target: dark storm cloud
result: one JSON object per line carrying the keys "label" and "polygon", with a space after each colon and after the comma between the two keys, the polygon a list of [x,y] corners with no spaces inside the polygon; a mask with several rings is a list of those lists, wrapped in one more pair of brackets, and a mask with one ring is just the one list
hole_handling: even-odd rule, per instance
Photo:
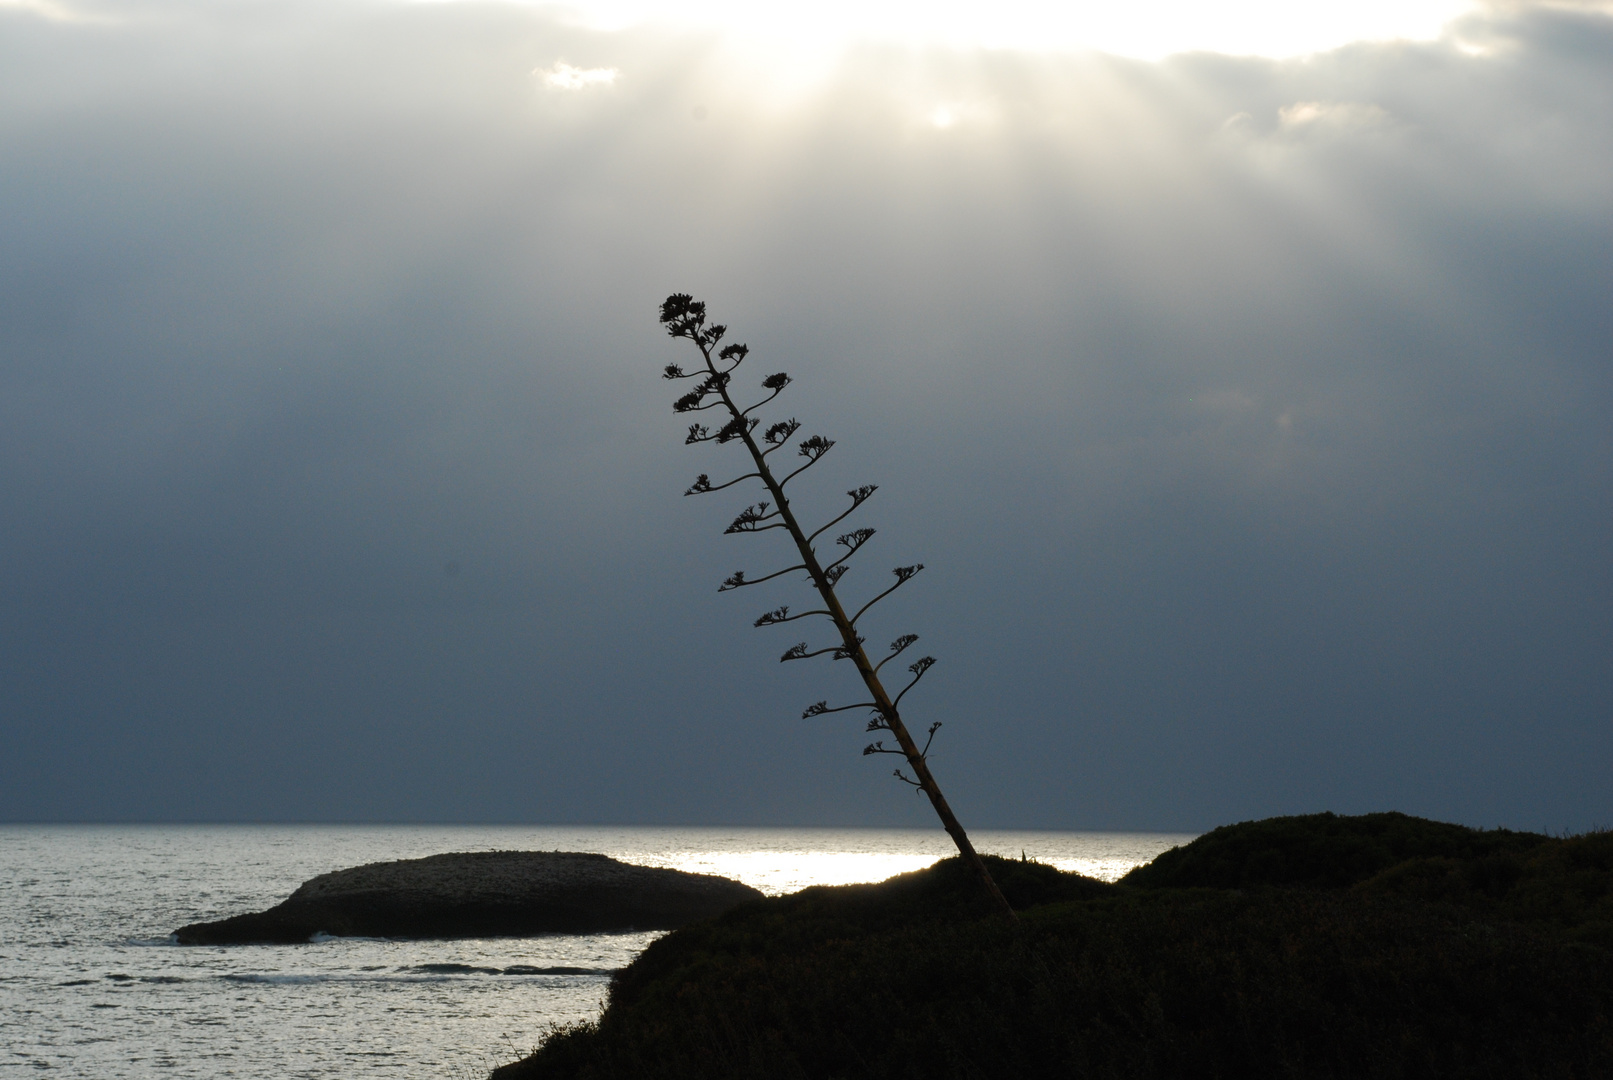
{"label": "dark storm cloud", "polygon": [[[1613,22],[1593,11],[1500,6],[1460,22],[1441,43],[1358,45],[1297,62],[1194,55],[1148,64],[1101,57],[859,48],[807,89],[779,92],[762,58],[663,30],[586,31],[515,6],[138,4],[0,8],[0,236],[0,817],[922,822],[921,807],[857,756],[857,725],[795,721],[802,704],[851,686],[846,672],[773,666],[786,642],[747,628],[755,613],[792,595],[715,596],[724,574],[769,563],[765,541],[716,536],[729,505],[677,497],[696,472],[721,473],[720,452],[685,449],[658,367],[681,358],[653,325],[654,304],[674,288],[697,292],[755,348],[754,372],[791,371],[794,414],[840,441],[808,504],[870,479],[885,485],[865,515],[881,532],[857,576],[920,559],[929,566],[888,617],[943,659],[914,715],[946,720],[936,768],[968,820],[984,825],[1193,828],[1263,813],[1394,808],[1483,824],[1562,828],[1605,821],[1610,708],[1610,437],[1613,246]],[[619,75],[570,91],[544,81],[561,63]]]}

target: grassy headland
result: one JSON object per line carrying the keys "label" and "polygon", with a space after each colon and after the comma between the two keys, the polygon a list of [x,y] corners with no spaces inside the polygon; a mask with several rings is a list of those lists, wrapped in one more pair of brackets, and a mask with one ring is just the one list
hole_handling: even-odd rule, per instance
{"label": "grassy headland", "polygon": [[657,941],[616,978],[601,1021],[553,1033],[533,1056],[495,1072],[495,1079],[718,1078],[1211,1077],[1613,1077],[1613,832],[1559,839],[1509,831],[1480,831],[1393,814],[1342,817],[1326,814],[1224,826],[1109,885],[1032,862],[991,859],[991,869],[1021,918],[1014,926],[984,907],[977,885],[956,859],[875,885],[821,887],[745,905]]}

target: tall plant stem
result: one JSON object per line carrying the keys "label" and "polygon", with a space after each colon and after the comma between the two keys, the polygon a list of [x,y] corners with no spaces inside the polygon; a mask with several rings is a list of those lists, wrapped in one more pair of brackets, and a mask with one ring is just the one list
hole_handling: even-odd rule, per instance
{"label": "tall plant stem", "polygon": [[903,722],[895,704],[876,673],[847,614],[790,505],[780,482],[776,479],[740,410],[729,394],[728,383],[720,375],[712,357],[710,345],[696,338],[707,368],[716,381],[717,390],[726,408],[739,425],[739,435],[754,461],[760,479],[764,482],[813,582],[842,639],[845,652],[852,659],[886,727],[891,731],[917,780],[917,786],[925,793],[944,827],[1000,912],[1012,922],[1018,919],[944,797],[918,745]]}

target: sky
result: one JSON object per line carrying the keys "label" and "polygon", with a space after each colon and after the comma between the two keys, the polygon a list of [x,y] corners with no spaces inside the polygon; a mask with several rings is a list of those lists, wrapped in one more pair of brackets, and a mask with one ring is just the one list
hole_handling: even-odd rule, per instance
{"label": "sky", "polygon": [[1558,831],[1613,825],[1613,6],[1592,3],[1244,4],[1034,5],[525,3],[371,0],[0,0],[0,821],[362,821],[933,826],[929,808],[870,757],[858,712],[801,720],[806,704],[860,700],[849,664],[776,662],[801,627],[753,629],[762,610],[811,599],[796,579],[719,595],[722,578],[789,564],[780,534],[722,535],[752,491],[682,497],[693,477],[744,472],[735,446],[688,446],[661,368],[695,359],[655,321],[667,293],[692,292],[752,350],[744,377],[793,376],[771,415],[837,441],[795,496],[807,519],[828,520],[854,485],[880,485],[850,524],[878,529],[840,588],[856,604],[901,564],[927,569],[876,611],[870,642],[915,632],[938,663],[902,705],[911,727],[940,721],[931,766],[966,827],[1191,831],[1280,813],[1399,811],[1472,825]]}

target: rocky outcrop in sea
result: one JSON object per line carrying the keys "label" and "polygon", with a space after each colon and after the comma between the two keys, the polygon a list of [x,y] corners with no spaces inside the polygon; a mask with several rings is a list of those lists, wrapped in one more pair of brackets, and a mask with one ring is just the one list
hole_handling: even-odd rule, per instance
{"label": "rocky outcrop in sea", "polygon": [[716,915],[740,903],[762,897],[760,891],[726,878],[627,864],[597,853],[493,851],[434,855],[426,858],[371,864],[320,875],[302,884],[287,900],[265,911],[184,926],[174,933],[179,944],[301,943],[317,935],[404,938],[453,938],[672,929]]}

